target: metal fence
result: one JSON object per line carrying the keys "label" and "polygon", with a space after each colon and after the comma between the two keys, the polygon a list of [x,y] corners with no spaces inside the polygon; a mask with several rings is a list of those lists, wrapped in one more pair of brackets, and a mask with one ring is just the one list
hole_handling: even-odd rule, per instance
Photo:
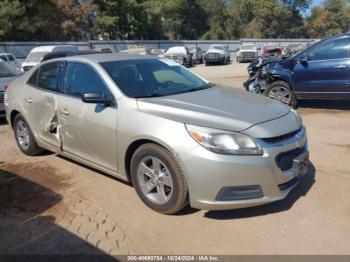
{"label": "metal fence", "polygon": [[315,39],[242,39],[240,40],[120,40],[100,41],[78,42],[0,42],[0,52],[6,52],[13,53],[18,58],[23,59],[27,56],[31,49],[38,46],[51,45],[61,45],[66,44],[78,46],[79,50],[100,50],[103,48],[109,48],[113,51],[116,52],[128,49],[131,47],[140,47],[153,48],[166,49],[173,46],[184,45],[190,47],[199,46],[205,52],[211,44],[223,44],[228,46],[231,52],[237,51],[239,47],[242,43],[251,43],[255,44],[257,48],[261,48],[264,44],[275,44],[281,46],[292,44],[304,44],[314,40]]}

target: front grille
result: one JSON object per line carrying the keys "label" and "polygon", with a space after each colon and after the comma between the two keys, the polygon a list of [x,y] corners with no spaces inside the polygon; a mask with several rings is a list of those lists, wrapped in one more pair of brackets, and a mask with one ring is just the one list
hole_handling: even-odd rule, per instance
{"label": "front grille", "polygon": [[179,57],[176,55],[167,55],[166,58],[173,60],[177,60]]}
{"label": "front grille", "polygon": [[0,103],[4,103],[4,92],[2,91],[0,91]]}
{"label": "front grille", "polygon": [[271,144],[281,142],[285,140],[289,139],[293,137],[298,133],[300,132],[302,128],[300,128],[296,130],[287,134],[285,134],[280,136],[268,138],[262,138],[263,141],[268,143]]}
{"label": "front grille", "polygon": [[209,58],[218,58],[219,56],[219,54],[215,53],[208,53],[207,56]]}
{"label": "front grille", "polygon": [[292,168],[294,159],[300,155],[305,152],[306,148],[305,145],[304,147],[298,148],[285,152],[278,154],[275,159],[277,165],[283,172]]}
{"label": "front grille", "polygon": [[242,56],[245,57],[255,57],[256,55],[256,53],[254,52],[242,52]]}
{"label": "front grille", "polygon": [[301,179],[301,177],[294,177],[293,179],[289,180],[289,181],[282,184],[278,185],[280,190],[283,191],[284,191],[292,187],[293,187],[299,183]]}

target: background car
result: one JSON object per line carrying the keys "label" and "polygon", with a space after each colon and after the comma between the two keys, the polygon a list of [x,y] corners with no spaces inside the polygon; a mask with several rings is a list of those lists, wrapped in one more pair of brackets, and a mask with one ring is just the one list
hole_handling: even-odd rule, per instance
{"label": "background car", "polygon": [[203,53],[202,49],[199,47],[193,47],[189,49],[193,56],[192,57],[192,59],[193,63],[198,64],[202,64],[204,62]]}
{"label": "background car", "polygon": [[240,63],[241,62],[250,62],[258,58],[258,52],[254,44],[247,43],[243,43],[245,44],[242,44],[236,54],[237,54],[236,60]]}
{"label": "background car", "polygon": [[224,45],[214,44],[216,45],[211,45],[205,54],[205,65],[212,64],[216,63],[227,64],[230,62],[230,53],[228,47]]}
{"label": "background car", "polygon": [[5,62],[15,71],[19,74],[21,72],[21,68],[19,63],[14,54],[10,53],[0,53],[0,59],[1,59]]}
{"label": "background car", "polygon": [[141,47],[137,47],[135,48],[131,48],[124,50],[120,51],[120,53],[135,54],[146,55],[150,55],[151,53],[149,48]]}
{"label": "background car", "polygon": [[266,64],[263,69],[263,76],[261,82],[267,82],[263,94],[267,96],[281,101],[292,106],[296,105],[298,99],[350,99],[350,33],[333,37],[318,42],[304,50],[287,59],[272,60]]}
{"label": "background car", "polygon": [[5,90],[9,85],[11,83],[18,77],[18,74],[14,69],[1,59],[0,60],[0,117],[2,117],[5,115],[4,98],[4,92]]}
{"label": "background car", "polygon": [[48,53],[42,58],[42,62],[53,59],[65,57],[77,55],[97,54],[101,54],[103,52],[99,51],[89,50],[86,50],[82,51],[76,51],[78,52],[72,51],[61,51]]}
{"label": "background car", "polygon": [[274,44],[266,44],[268,45],[264,45],[261,50],[261,57],[265,58],[268,57],[282,57],[283,53],[283,48],[281,46]]}
{"label": "background car", "polygon": [[72,52],[78,52],[79,50],[77,46],[69,45],[61,45],[57,46],[42,46],[33,48],[28,55],[25,60],[22,64],[22,72],[28,71],[30,69],[34,66],[38,64],[42,61],[42,59],[46,54],[54,52],[63,52],[61,51],[67,52],[71,51]]}
{"label": "background car", "polygon": [[164,57],[174,61],[184,66],[192,66],[193,64],[192,55],[188,48],[184,46],[176,46],[174,47],[170,47],[165,53]]}

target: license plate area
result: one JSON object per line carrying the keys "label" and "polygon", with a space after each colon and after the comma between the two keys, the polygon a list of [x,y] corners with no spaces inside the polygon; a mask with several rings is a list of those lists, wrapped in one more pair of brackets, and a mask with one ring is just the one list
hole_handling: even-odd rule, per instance
{"label": "license plate area", "polygon": [[295,177],[304,176],[302,175],[306,174],[309,161],[309,152],[305,152],[293,160],[293,172]]}

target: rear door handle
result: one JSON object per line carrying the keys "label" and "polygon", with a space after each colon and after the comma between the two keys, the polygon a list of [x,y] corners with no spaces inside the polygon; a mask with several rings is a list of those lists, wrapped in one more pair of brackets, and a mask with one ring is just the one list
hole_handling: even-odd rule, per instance
{"label": "rear door handle", "polygon": [[69,113],[67,109],[63,109],[59,112],[61,112],[61,114],[65,115],[69,115]]}
{"label": "rear door handle", "polygon": [[334,67],[340,69],[345,69],[346,67],[346,65],[343,65],[339,64]]}
{"label": "rear door handle", "polygon": [[27,97],[26,99],[25,97],[25,101],[28,103],[32,103],[32,101],[31,97]]}

